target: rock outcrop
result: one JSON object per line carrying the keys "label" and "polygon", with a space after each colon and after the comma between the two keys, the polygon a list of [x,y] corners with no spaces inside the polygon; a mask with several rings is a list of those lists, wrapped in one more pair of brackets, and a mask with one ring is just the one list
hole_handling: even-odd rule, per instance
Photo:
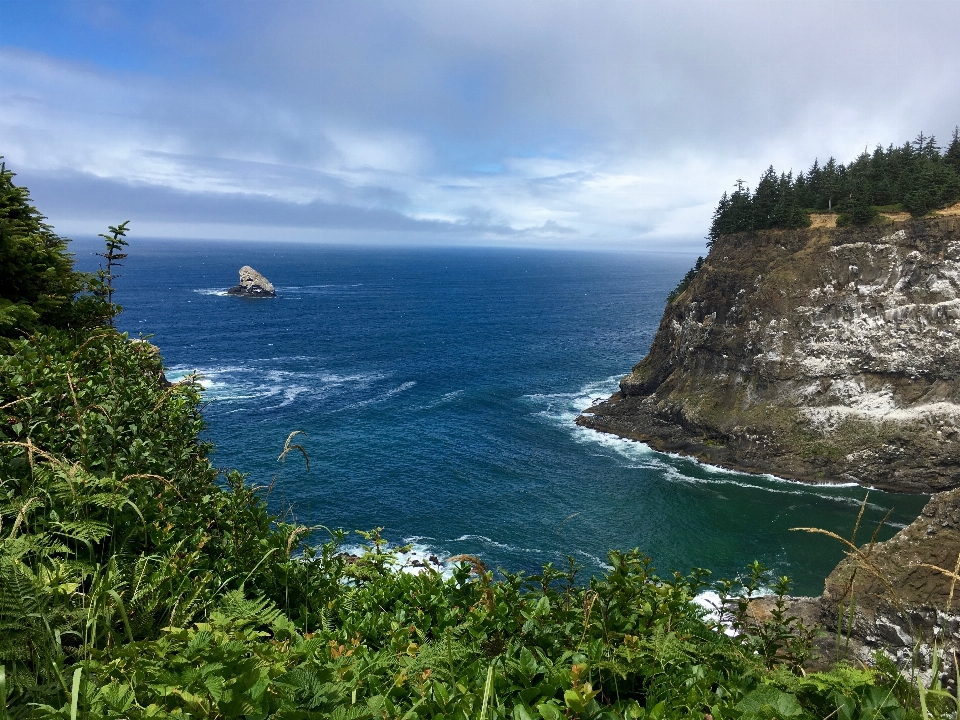
{"label": "rock outcrop", "polygon": [[[806,625],[818,624],[826,630],[817,640],[819,659],[811,664],[812,669],[820,669],[836,659],[847,659],[856,664],[873,664],[875,652],[882,651],[903,669],[915,664],[922,670],[931,671],[934,646],[941,657],[940,666],[944,681],[955,682],[953,666],[954,651],[960,656],[960,586],[950,575],[956,572],[960,555],[960,489],[933,495],[917,520],[886,542],[862,545],[839,564],[827,578],[823,595],[817,598],[790,598],[787,604],[788,614],[801,618]],[[751,614],[761,620],[772,609],[773,601],[768,597],[751,603]]]}
{"label": "rock outcrop", "polygon": [[239,284],[229,289],[227,294],[247,297],[276,297],[275,287],[261,274],[249,266],[242,266],[239,271],[240,280]]}
{"label": "rock outcrop", "polygon": [[855,482],[891,490],[926,493],[960,487],[960,217],[941,217],[850,229],[817,228],[755,232],[720,237],[686,291],[667,307],[648,355],[620,382],[621,391],[578,417],[581,425],[646,442],[656,449],[689,454],[721,466],[814,482]]}

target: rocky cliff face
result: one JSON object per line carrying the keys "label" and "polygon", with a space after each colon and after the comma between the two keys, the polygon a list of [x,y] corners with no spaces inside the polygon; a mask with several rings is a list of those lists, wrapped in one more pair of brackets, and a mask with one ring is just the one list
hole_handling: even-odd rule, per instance
{"label": "rocky cliff face", "polygon": [[582,425],[644,441],[656,448],[695,455],[707,461],[734,468],[818,482],[855,482],[894,490],[931,493],[960,486],[960,217],[944,217],[849,229],[818,228],[737,234],[718,239],[691,286],[666,310],[649,354],[621,382],[621,392],[584,412],[577,421]]}

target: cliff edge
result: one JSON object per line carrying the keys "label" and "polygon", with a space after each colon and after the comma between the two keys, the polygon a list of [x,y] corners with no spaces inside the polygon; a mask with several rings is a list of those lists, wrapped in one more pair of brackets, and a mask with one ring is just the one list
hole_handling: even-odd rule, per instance
{"label": "cliff edge", "polygon": [[960,217],[937,217],[856,228],[813,227],[799,230],[770,230],[720,236],[689,287],[667,307],[648,355],[620,382],[620,392],[583,412],[576,422],[581,425],[645,442],[656,449],[687,454],[721,466],[814,482],[855,482],[894,491],[929,493],[960,487]]}

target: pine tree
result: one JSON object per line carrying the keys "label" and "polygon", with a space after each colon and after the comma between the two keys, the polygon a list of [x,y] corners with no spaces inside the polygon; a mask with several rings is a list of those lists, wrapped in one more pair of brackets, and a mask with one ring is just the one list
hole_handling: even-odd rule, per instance
{"label": "pine tree", "polygon": [[67,240],[56,235],[31,202],[28,190],[13,183],[14,173],[8,170],[5,163],[0,162],[0,335],[14,335],[32,331],[40,326],[69,327],[95,323],[102,312],[93,297],[78,297],[88,289],[93,278],[86,274],[74,271],[72,256],[67,250]]}
{"label": "pine tree", "polygon": [[97,255],[106,259],[107,263],[106,269],[101,268],[97,275],[103,284],[103,291],[107,305],[111,310],[109,321],[112,326],[114,317],[122,309],[113,305],[112,298],[114,290],[113,280],[121,276],[114,274],[114,269],[123,265],[119,261],[128,256],[120,250],[129,244],[125,239],[126,232],[129,221],[125,221],[119,225],[107,227],[110,234],[98,234],[106,241],[106,248],[104,253],[97,253]]}
{"label": "pine tree", "polygon": [[951,143],[945,153],[943,159],[946,164],[950,166],[960,174],[960,125],[954,129]]}

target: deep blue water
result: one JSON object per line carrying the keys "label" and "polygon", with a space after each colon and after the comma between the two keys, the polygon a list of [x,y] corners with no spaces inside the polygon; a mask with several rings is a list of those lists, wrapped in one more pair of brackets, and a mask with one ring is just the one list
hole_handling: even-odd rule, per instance
{"label": "deep blue water", "polygon": [[[641,548],[663,572],[701,566],[730,577],[756,558],[795,579],[797,591],[819,593],[824,577],[843,554],[839,545],[828,538],[790,531],[791,527],[814,525],[849,535],[865,490],[855,487],[825,488],[723,471],[574,426],[576,412],[616,389],[616,381],[646,353],[663,310],[665,296],[692,263],[691,258],[665,255],[485,249],[375,249],[282,244],[140,241],[133,239],[115,298],[126,308],[116,324],[133,335],[150,334],[161,349],[171,380],[195,371],[202,373],[209,403],[204,410],[217,467],[242,469],[254,482],[268,484],[279,468],[277,457],[289,432],[303,430],[312,468],[292,455],[279,477],[270,504],[303,522],[355,530],[383,526],[386,538],[440,556],[476,553],[493,566],[535,572],[545,561],[560,564],[571,554],[591,572],[600,571],[608,548]],[[249,300],[223,295],[244,263],[252,265],[277,285],[278,299]],[[893,508],[892,523],[903,525],[917,516],[925,498],[871,492],[868,525]],[[73,243],[80,267],[96,267],[92,243]]]}

